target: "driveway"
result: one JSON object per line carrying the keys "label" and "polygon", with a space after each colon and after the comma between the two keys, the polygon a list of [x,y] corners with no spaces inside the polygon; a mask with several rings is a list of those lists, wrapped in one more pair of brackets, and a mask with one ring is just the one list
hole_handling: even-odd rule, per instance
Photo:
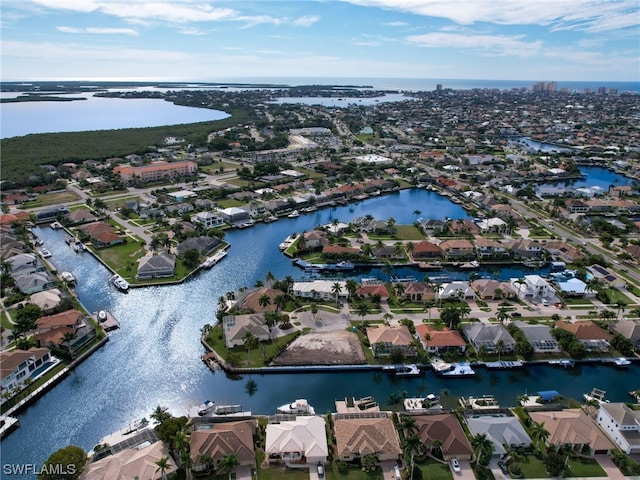
{"label": "driveway", "polygon": [[630,477],[624,476],[613,462],[611,457],[603,455],[595,455],[594,457],[598,463],[604,470],[609,480],[628,480],[632,478],[640,478],[636,476],[634,477]]}
{"label": "driveway", "polygon": [[471,466],[470,461],[466,460],[459,460],[460,467],[462,472],[458,473],[454,472],[451,467],[451,463],[449,461],[449,466],[451,470],[454,480],[477,480]]}
{"label": "driveway", "polygon": [[240,466],[235,472],[236,476],[236,480],[252,480],[251,466]]}
{"label": "driveway", "polygon": [[380,464],[382,471],[384,480],[396,480],[396,477],[394,468],[397,464],[397,461],[381,461]]}

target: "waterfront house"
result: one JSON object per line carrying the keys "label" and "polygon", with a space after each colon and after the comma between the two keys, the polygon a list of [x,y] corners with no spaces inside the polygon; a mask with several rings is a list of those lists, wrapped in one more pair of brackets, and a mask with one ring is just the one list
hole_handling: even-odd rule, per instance
{"label": "waterfront house", "polygon": [[94,222],[98,219],[91,211],[81,208],[70,212],[67,218],[72,224],[76,224]]}
{"label": "waterfront house", "polygon": [[416,349],[413,343],[414,338],[408,328],[404,325],[398,326],[392,326],[381,325],[374,327],[367,327],[366,334],[373,353],[375,357],[386,356],[390,355],[395,351],[401,351],[404,357],[415,357],[416,353]]}
{"label": "waterfront house", "polygon": [[378,260],[387,260],[391,259],[396,260],[401,260],[405,258],[404,249],[401,248],[399,249],[392,245],[385,245],[378,247],[374,247],[372,251],[373,256]]}
{"label": "waterfront house", "polygon": [[351,258],[360,256],[360,250],[356,248],[345,247],[338,245],[325,245],[322,250],[322,255],[324,258],[336,260],[342,258]]}
{"label": "waterfront house", "polygon": [[635,347],[640,347],[640,320],[622,320],[618,321],[611,327],[615,333],[618,333],[632,342]]}
{"label": "waterfront house", "polygon": [[620,450],[628,455],[635,454],[640,454],[640,411],[633,410],[627,405],[623,403],[610,403],[602,402],[600,406],[597,417],[597,422],[603,430],[616,445]]}
{"label": "waterfront house", "polygon": [[524,259],[538,258],[542,255],[543,251],[542,245],[538,242],[533,240],[525,239],[520,239],[513,243],[511,247],[512,253],[515,258],[526,258]]}
{"label": "waterfront house", "polygon": [[[53,358],[48,348],[31,348],[28,350],[14,349],[0,352],[1,390],[3,394],[15,388],[21,388],[26,380],[28,379],[34,370]],[[4,402],[4,395],[2,398]]]}
{"label": "waterfront house", "polygon": [[56,205],[40,210],[35,213],[35,222],[36,224],[52,222],[61,218],[69,214],[70,212],[67,206],[63,205]]}
{"label": "waterfront house", "polygon": [[507,249],[503,244],[496,240],[481,238],[481,237],[474,240],[476,252],[479,259],[493,258],[498,259],[503,259],[510,255]]}
{"label": "waterfront house", "polygon": [[554,259],[572,263],[582,260],[587,257],[576,248],[564,242],[558,241],[550,241],[543,244],[543,247]]}
{"label": "waterfront house", "polygon": [[322,247],[330,243],[328,238],[326,232],[319,230],[312,230],[303,234],[304,242],[304,246],[309,249],[317,248]]}
{"label": "waterfront house", "polygon": [[[71,352],[75,352],[96,336],[95,330],[84,313],[78,310],[73,309],[52,315],[41,317],[36,321],[36,332],[35,337],[39,346],[53,346],[67,350]],[[73,334],[73,338],[70,342],[64,339],[67,333]]]}
{"label": "waterfront house", "polygon": [[471,286],[479,298],[483,300],[497,300],[507,298],[514,298],[517,294],[509,282],[504,282],[491,279],[479,279],[471,282]]}
{"label": "waterfront house", "polygon": [[520,447],[528,447],[532,443],[531,439],[517,417],[506,415],[477,415],[475,414],[466,418],[466,422],[472,435],[474,436],[484,434],[493,443],[494,447],[493,456],[501,457],[510,451]]}
{"label": "waterfront house", "polygon": [[444,256],[448,259],[470,259],[476,256],[473,244],[469,240],[463,239],[455,239],[453,240],[447,240],[440,243],[439,246],[442,251]]}
{"label": "waterfront house", "polygon": [[207,230],[221,226],[224,224],[221,214],[217,212],[205,211],[203,212],[199,212],[191,216],[191,222],[194,224],[200,224]]}
{"label": "waterfront house", "polygon": [[440,233],[445,229],[446,225],[444,221],[436,219],[427,219],[425,220],[419,220],[419,226],[425,235],[431,235],[435,234]]}
{"label": "waterfront house", "polygon": [[[150,444],[147,442],[137,446],[125,448],[94,462],[87,464],[80,478],[82,480],[141,479],[160,480],[177,470],[177,466],[171,456],[168,448],[161,440]],[[159,469],[157,462],[166,457],[168,468],[163,472]]]}
{"label": "waterfront house", "polygon": [[10,257],[5,260],[8,265],[10,276],[15,279],[19,278],[19,277],[32,274],[36,272],[41,272],[45,271],[45,267],[37,256],[32,253],[21,253]]}
{"label": "waterfront house", "polygon": [[305,298],[320,299],[328,301],[335,301],[336,299],[335,285],[337,284],[341,287],[338,293],[338,300],[346,300],[348,297],[348,292],[345,281],[317,280],[305,282],[294,282],[292,290],[294,296]]}
{"label": "waterfront house", "polygon": [[491,218],[483,219],[481,221],[477,222],[477,224],[482,233],[494,233],[501,234],[508,233],[509,228],[507,223],[503,219],[496,217]]}
{"label": "waterfront house", "polygon": [[509,333],[503,325],[490,325],[478,323],[474,323],[463,326],[463,333],[474,348],[476,352],[483,348],[489,353],[493,353],[497,352],[497,347],[499,342],[503,342],[502,353],[513,351],[516,343],[514,339]]}
{"label": "waterfront house", "polygon": [[136,278],[143,280],[162,277],[170,277],[174,275],[176,263],[176,259],[175,255],[162,253],[161,254],[147,255],[141,258],[138,263],[138,268]]}
{"label": "waterfront house", "polygon": [[56,280],[47,272],[37,272],[27,275],[23,275],[14,279],[16,287],[24,294],[29,295],[52,288],[56,286]]}
{"label": "waterfront house", "polygon": [[366,413],[361,415],[355,414],[334,414],[334,426],[337,458],[342,461],[351,461],[362,458],[368,455],[373,455],[380,461],[397,461],[401,459],[402,451],[396,430],[391,419],[385,413],[378,413],[374,416]]}
{"label": "waterfront house", "polygon": [[435,299],[435,292],[432,286],[425,282],[409,282],[403,284],[404,288],[401,294],[402,297],[411,301],[416,302],[422,302]]}
{"label": "waterfront house", "polygon": [[583,452],[588,449],[592,455],[608,455],[615,447],[591,418],[581,409],[568,409],[559,411],[544,411],[528,412],[533,422],[542,423],[549,436],[546,441],[546,445],[557,449],[562,448]]}
{"label": "waterfront house", "polygon": [[379,233],[386,232],[389,230],[389,226],[386,221],[365,217],[356,217],[351,223],[354,229],[359,232],[370,233]]}
{"label": "waterfront house", "polygon": [[516,321],[512,323],[522,331],[526,338],[532,346],[535,353],[559,353],[561,349],[559,344],[551,334],[551,329],[549,326],[541,324],[529,324],[522,321]]}
{"label": "waterfront house", "polygon": [[457,331],[444,327],[437,329],[429,325],[422,323],[416,326],[416,335],[427,352],[434,354],[441,355],[449,351],[453,351],[461,353],[465,351],[467,345],[465,341]]}
{"label": "waterfront house", "polygon": [[362,285],[357,287],[356,294],[363,297],[370,298],[368,297],[378,298],[381,300],[388,300],[390,295],[386,285],[384,284],[368,284]]}
{"label": "waterfront house", "polygon": [[560,320],[555,323],[555,328],[559,328],[567,331],[571,333],[586,347],[587,351],[596,351],[607,352],[611,348],[610,343],[612,335],[590,320],[572,322],[563,320]]}
{"label": "waterfront house", "polygon": [[239,223],[249,220],[250,216],[249,212],[247,210],[237,207],[230,207],[225,209],[220,210],[220,212],[224,221],[230,224]]}
{"label": "waterfront house", "polygon": [[524,283],[520,283],[520,279],[513,278],[509,281],[516,291],[519,298],[526,299],[541,299],[548,298],[554,295],[554,289],[545,279],[538,275],[526,275],[523,277]]}
{"label": "waterfront house", "polygon": [[432,449],[435,441],[439,441],[441,445],[440,447],[444,460],[448,461],[453,458],[461,460],[471,460],[473,457],[473,450],[456,415],[449,413],[441,414],[413,416],[418,428],[417,434],[421,441],[427,449]]}
{"label": "waterfront house", "polygon": [[63,297],[61,291],[57,288],[52,288],[47,290],[46,290],[32,294],[30,298],[30,302],[35,305],[41,308],[45,314],[51,314],[61,302]]}
{"label": "waterfront house", "polygon": [[0,243],[0,257],[2,260],[6,260],[14,256],[28,253],[30,249],[23,241],[19,240],[8,234],[1,235],[2,240]]}
{"label": "waterfront house", "polygon": [[203,474],[217,469],[219,464],[226,455],[234,455],[238,462],[239,466],[253,466],[255,462],[255,451],[253,437],[257,427],[257,423],[255,419],[231,422],[217,423],[203,425],[203,429],[197,429],[190,434],[190,455],[193,463],[192,470],[197,474]]}
{"label": "waterfront house", "polygon": [[473,235],[480,234],[480,228],[472,220],[466,219],[460,219],[453,222],[448,222],[448,227],[452,234],[457,235]]}
{"label": "waterfront house", "polygon": [[422,241],[416,244],[411,252],[412,257],[417,260],[427,259],[442,258],[442,252],[439,246],[431,242],[427,241]]}
{"label": "waterfront house", "polygon": [[457,299],[461,300],[474,299],[475,297],[475,293],[471,287],[467,282],[461,281],[455,281],[448,283],[444,283],[440,286],[442,287],[437,294],[438,299]]}
{"label": "waterfront house", "polygon": [[[269,311],[276,311],[275,297],[285,294],[281,290],[264,287],[244,291],[240,296],[237,297],[234,307],[234,311],[248,311],[258,313]],[[270,300],[266,305],[262,305],[260,300],[263,295]]]}
{"label": "waterfront house", "polygon": [[328,449],[326,433],[326,426],[324,418],[319,416],[297,416],[295,420],[281,421],[277,423],[269,423],[266,427],[266,437],[265,452],[270,460],[278,460],[290,463],[313,465],[326,462],[328,457]]}
{"label": "waterfront house", "polygon": [[103,248],[119,244],[124,243],[124,238],[116,233],[112,225],[105,222],[96,222],[79,227],[79,230],[87,236],[94,247],[99,248]]}
{"label": "waterfront house", "polygon": [[190,237],[177,245],[176,250],[179,256],[183,256],[186,251],[192,249],[198,251],[200,255],[205,255],[209,253],[221,243],[220,239],[214,236],[200,236],[198,237]]}
{"label": "waterfront house", "polygon": [[578,278],[574,277],[567,280],[563,280],[557,281],[555,283],[560,293],[568,297],[595,297],[596,293],[594,290],[588,288],[587,284],[583,281]]}
{"label": "waterfront house", "polygon": [[246,336],[249,331],[258,341],[268,341],[271,337],[271,332],[265,321],[263,314],[247,314],[245,315],[228,315],[223,317],[222,323],[226,347],[231,348],[235,346],[244,346]]}

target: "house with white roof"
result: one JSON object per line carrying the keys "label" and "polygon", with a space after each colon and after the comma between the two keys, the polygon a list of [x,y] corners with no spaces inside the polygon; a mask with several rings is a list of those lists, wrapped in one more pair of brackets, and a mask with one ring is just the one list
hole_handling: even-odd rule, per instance
{"label": "house with white roof", "polygon": [[524,283],[520,283],[520,279],[514,278],[510,279],[510,281],[519,298],[523,299],[527,298],[534,299],[550,298],[554,296],[554,289],[545,279],[538,275],[526,275],[523,277]]}
{"label": "house with white roof", "polygon": [[503,220],[497,217],[492,218],[484,219],[477,223],[478,226],[483,233],[487,233],[487,232],[503,234],[508,232],[508,227],[507,223]]}
{"label": "house with white roof", "polygon": [[202,212],[195,213],[191,218],[191,222],[195,224],[200,224],[204,226],[206,230],[220,226],[224,223],[223,220],[222,214],[215,212],[207,211]]}
{"label": "house with white roof", "polygon": [[266,439],[265,452],[271,460],[275,458],[290,463],[305,463],[312,465],[327,462],[328,450],[325,421],[323,417],[317,416],[298,416],[295,420],[276,423],[271,423],[266,426]]}
{"label": "house with white roof", "polygon": [[338,296],[339,299],[348,299],[348,292],[345,281],[314,280],[307,282],[294,282],[293,287],[293,295],[300,297],[327,300],[335,300],[336,294],[334,290],[336,282],[341,287]]}
{"label": "house with white roof", "polygon": [[476,295],[474,291],[468,283],[463,281],[455,281],[453,282],[441,284],[442,288],[438,291],[436,288],[437,295],[439,299],[448,299],[452,298],[457,299],[474,299]]}
{"label": "house with white roof", "polygon": [[500,457],[507,453],[507,449],[511,450],[520,447],[527,447],[531,445],[531,439],[518,419],[513,416],[497,416],[493,414],[491,415],[474,415],[467,418],[467,424],[471,433],[474,435],[484,434],[494,445],[494,449],[493,456]]}

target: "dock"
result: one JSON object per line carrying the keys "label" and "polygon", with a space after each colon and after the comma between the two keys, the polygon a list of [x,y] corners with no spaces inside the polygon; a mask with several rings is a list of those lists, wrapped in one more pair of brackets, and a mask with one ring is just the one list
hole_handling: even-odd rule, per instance
{"label": "dock", "polygon": [[106,311],[102,311],[106,316],[106,320],[100,320],[100,314],[95,314],[95,319],[101,326],[104,330],[106,332],[116,329],[120,326],[118,321],[110,312]]}

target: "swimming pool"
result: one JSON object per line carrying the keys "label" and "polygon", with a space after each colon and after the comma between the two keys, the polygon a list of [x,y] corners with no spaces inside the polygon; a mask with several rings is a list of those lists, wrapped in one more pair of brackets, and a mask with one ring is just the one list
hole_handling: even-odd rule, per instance
{"label": "swimming pool", "polygon": [[47,361],[38,367],[31,373],[30,377],[33,381],[34,380],[59,363],[59,361]]}

